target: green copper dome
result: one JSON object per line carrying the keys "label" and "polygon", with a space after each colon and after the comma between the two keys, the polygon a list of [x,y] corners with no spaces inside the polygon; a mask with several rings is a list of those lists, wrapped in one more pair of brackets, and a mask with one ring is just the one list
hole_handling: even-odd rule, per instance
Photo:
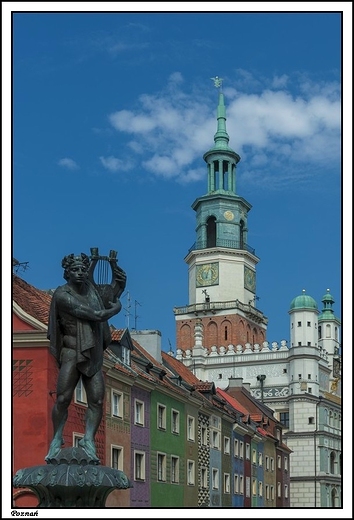
{"label": "green copper dome", "polygon": [[318,308],[316,301],[310,296],[306,294],[304,289],[303,293],[293,299],[290,305],[290,310],[301,309],[317,310]]}
{"label": "green copper dome", "polygon": [[335,302],[333,297],[330,293],[330,289],[327,289],[327,293],[323,296],[322,300],[323,304],[323,308],[321,313],[318,318],[319,321],[325,321],[334,320],[339,321],[335,316],[333,311],[332,306]]}

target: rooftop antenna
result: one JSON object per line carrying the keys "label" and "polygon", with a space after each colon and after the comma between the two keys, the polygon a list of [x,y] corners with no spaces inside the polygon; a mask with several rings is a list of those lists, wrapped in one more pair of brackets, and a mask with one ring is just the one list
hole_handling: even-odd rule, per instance
{"label": "rooftop antenna", "polygon": [[173,351],[170,339],[168,338],[169,347],[168,356],[169,354],[172,358],[174,354]]}
{"label": "rooftop antenna", "polygon": [[29,267],[29,262],[19,262],[17,259],[13,258],[13,267],[14,269],[16,274],[21,270],[22,272],[26,271]]}
{"label": "rooftop antenna", "polygon": [[131,305],[130,293],[131,292],[127,291],[127,306],[123,308],[126,310],[125,318],[126,317],[127,328],[129,329],[130,323],[130,315],[131,315],[130,311]]}
{"label": "rooftop antenna", "polygon": [[135,324],[134,329],[137,330],[137,320],[139,316],[137,314],[137,308],[138,304],[140,307],[141,305],[136,299],[135,301],[135,307],[134,322]]}

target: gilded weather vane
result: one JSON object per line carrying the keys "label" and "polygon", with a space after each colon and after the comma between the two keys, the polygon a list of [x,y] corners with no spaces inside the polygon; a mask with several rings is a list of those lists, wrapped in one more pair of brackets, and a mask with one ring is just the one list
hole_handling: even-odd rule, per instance
{"label": "gilded weather vane", "polygon": [[214,86],[217,88],[221,88],[222,86],[223,79],[217,76],[216,76],[212,78],[209,78],[214,81]]}

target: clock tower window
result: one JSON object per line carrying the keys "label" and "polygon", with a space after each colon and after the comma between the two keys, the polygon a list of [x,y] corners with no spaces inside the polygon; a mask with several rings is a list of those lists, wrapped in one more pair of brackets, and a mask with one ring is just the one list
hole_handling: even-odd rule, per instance
{"label": "clock tower window", "polygon": [[216,219],[213,215],[207,219],[207,248],[215,247],[216,245]]}
{"label": "clock tower window", "polygon": [[244,249],[244,226],[245,228],[244,222],[242,219],[240,222],[240,249]]}

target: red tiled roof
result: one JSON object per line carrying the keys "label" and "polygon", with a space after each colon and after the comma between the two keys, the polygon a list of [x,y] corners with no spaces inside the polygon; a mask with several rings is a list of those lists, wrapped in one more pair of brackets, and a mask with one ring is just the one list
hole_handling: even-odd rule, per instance
{"label": "red tiled roof", "polygon": [[120,341],[122,337],[123,333],[125,329],[116,329],[111,326],[110,329],[112,341]]}
{"label": "red tiled roof", "polygon": [[249,414],[249,412],[246,407],[244,407],[241,403],[240,404],[236,398],[228,394],[223,390],[219,388],[217,388],[217,392],[234,408],[246,416],[250,415]]}
{"label": "red tiled roof", "polygon": [[201,382],[182,362],[178,360],[166,353],[162,351],[162,358],[165,366],[169,367],[181,376],[183,380],[190,385],[194,385]]}
{"label": "red tiled roof", "polygon": [[14,274],[13,276],[12,293],[12,299],[28,314],[47,326],[49,315],[49,309],[51,301],[51,295],[46,292],[36,288]]}

